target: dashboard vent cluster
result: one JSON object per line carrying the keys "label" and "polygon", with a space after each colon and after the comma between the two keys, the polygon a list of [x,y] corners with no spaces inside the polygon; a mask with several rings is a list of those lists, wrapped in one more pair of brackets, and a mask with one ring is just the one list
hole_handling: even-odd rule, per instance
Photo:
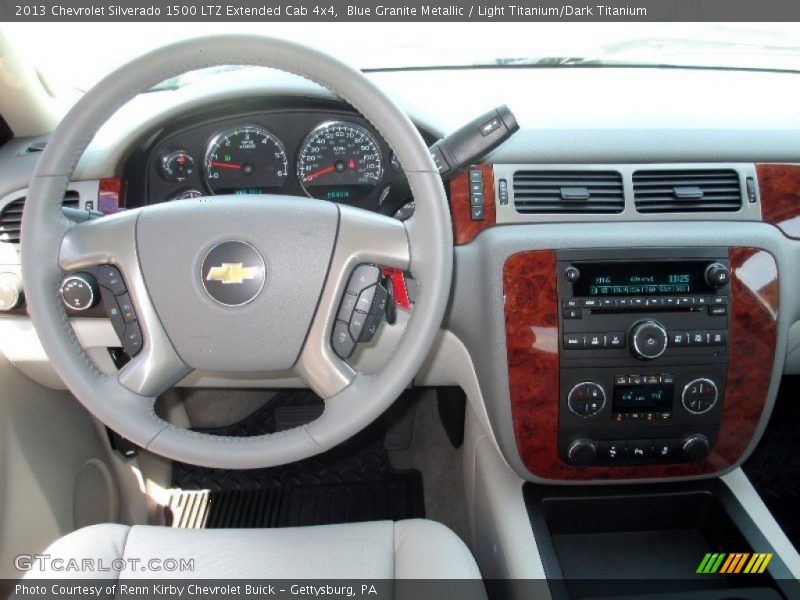
{"label": "dashboard vent cluster", "polygon": [[[8,203],[0,212],[0,242],[13,243],[18,244],[20,241],[20,235],[23,209],[26,198],[22,197]],[[79,208],[79,193],[69,189],[66,194],[62,206],[70,208]]]}
{"label": "dashboard vent cluster", "polygon": [[633,174],[634,199],[637,211],[643,213],[729,212],[740,210],[742,203],[741,187],[738,173],[733,170],[723,170],[706,169],[702,170],[660,170],[638,171]]}
{"label": "dashboard vent cluster", "polygon": [[528,170],[515,171],[513,179],[514,202],[517,212],[525,214],[542,214],[555,213],[578,214],[597,214],[620,213],[624,210],[624,197],[622,177],[617,171]]}

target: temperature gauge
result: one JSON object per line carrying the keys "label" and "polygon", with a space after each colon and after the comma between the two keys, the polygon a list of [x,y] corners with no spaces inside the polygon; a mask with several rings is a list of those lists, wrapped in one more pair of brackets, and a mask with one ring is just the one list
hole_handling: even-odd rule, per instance
{"label": "temperature gauge", "polygon": [[178,183],[186,181],[194,172],[195,168],[195,162],[191,155],[181,149],[164,155],[161,160],[161,174],[167,181]]}

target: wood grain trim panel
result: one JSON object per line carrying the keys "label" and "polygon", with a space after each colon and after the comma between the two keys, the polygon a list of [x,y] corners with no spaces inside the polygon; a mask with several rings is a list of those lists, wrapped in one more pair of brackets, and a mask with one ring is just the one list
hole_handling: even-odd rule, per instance
{"label": "wood grain trim panel", "polygon": [[554,251],[532,251],[509,256],[504,266],[505,322],[511,409],[518,450],[523,463],[532,474],[545,479],[560,480],[643,479],[709,474],[728,467],[739,460],[749,444],[763,412],[774,362],[777,333],[778,299],[778,274],[774,257],[766,251],[754,248],[731,248],[729,252],[732,272],[731,326],[726,395],[718,438],[710,457],[699,464],[575,468],[563,462],[558,453],[559,343],[556,259]]}
{"label": "wood grain trim panel", "polygon": [[792,164],[757,164],[756,167],[763,220],[781,229],[787,236],[800,239],[800,165]]}
{"label": "wood grain trim panel", "polygon": [[485,208],[485,219],[480,221],[471,220],[469,170],[463,171],[450,180],[450,208],[453,227],[454,243],[458,245],[469,243],[483,230],[496,224],[496,212],[492,165],[486,164],[472,166],[471,169],[480,169],[483,174],[483,189]]}

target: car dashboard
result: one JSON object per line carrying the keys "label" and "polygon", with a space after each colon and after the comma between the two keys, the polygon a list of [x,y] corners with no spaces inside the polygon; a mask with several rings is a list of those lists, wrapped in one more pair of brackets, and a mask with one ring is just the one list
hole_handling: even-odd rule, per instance
{"label": "car dashboard", "polygon": [[[575,71],[498,69],[375,73],[370,75],[403,105],[428,145],[490,107],[507,102],[523,128],[506,143],[450,180],[447,187],[455,251],[454,283],[439,348],[415,382],[421,385],[458,385],[471,392],[508,465],[528,481],[629,481],[713,476],[740,465],[767,424],[782,372],[800,372],[800,306],[791,291],[800,272],[797,150],[800,132],[790,91],[800,92],[796,75],[618,69]],[[104,213],[198,196],[247,194],[307,196],[404,218],[410,214],[401,168],[385,141],[363,117],[324,90],[295,80],[252,80],[237,72],[227,86],[203,82],[184,90],[143,94],[102,130],[82,158],[67,195],[77,208],[100,208]],[[0,170],[11,172],[0,200],[0,217],[25,198],[25,184],[38,158],[31,148],[42,139],[14,140],[0,151]],[[0,349],[33,378],[58,387],[58,377],[10,342],[26,335],[26,349],[36,344],[23,308],[0,317]],[[278,387],[299,385],[285,373],[236,377],[218,373],[193,373],[181,385],[201,387]],[[109,369],[108,348],[118,345],[112,329],[99,327],[101,313],[70,314],[79,337]],[[353,361],[366,371],[393,351],[409,314],[401,310],[397,325],[385,328]],[[18,276],[18,226],[13,238],[0,245],[1,271]],[[610,91],[590,106],[575,100],[585,92],[586,77]],[[741,89],[761,89],[760,107]],[[726,274],[724,283],[710,281],[709,270]],[[656,85],[665,92],[655,99],[646,93]],[[690,99],[678,91],[689,88],[699,91]],[[634,396],[648,409],[631,409]],[[474,213],[477,197],[485,211]]]}

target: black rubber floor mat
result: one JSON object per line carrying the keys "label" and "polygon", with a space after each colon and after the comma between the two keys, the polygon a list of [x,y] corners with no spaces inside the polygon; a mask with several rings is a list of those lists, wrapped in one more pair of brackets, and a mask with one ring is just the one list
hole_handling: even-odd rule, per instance
{"label": "black rubber floor mat", "polygon": [[800,550],[800,457],[796,450],[800,445],[800,405],[797,400],[800,389],[800,377],[785,377],[777,399],[774,410],[761,441],[755,451],[744,465],[744,470],[769,509],[795,547]]}
{"label": "black rubber floor mat", "polygon": [[[173,494],[167,508],[167,524],[177,527],[271,527],[339,523],[386,519],[397,520],[424,516],[422,477],[418,470],[397,471],[391,466],[383,442],[385,428],[379,420],[349,440],[325,453],[293,464],[264,469],[244,470],[209,469],[175,462],[173,466]],[[239,423],[218,429],[198,431],[218,435],[244,436],[275,432],[281,421],[295,423],[301,413],[313,418],[315,405],[321,407],[322,401],[308,391],[286,391],[277,395],[266,405]],[[310,407],[305,410],[288,410],[281,419],[281,410],[288,407]]]}

